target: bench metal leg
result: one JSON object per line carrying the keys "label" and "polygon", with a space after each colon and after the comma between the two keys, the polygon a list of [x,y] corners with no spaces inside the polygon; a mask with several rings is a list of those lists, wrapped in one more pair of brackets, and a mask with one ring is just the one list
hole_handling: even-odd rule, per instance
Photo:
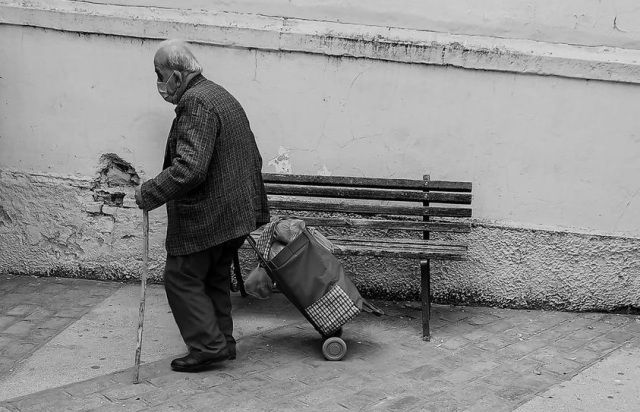
{"label": "bench metal leg", "polygon": [[[422,315],[423,337],[423,341],[430,341],[431,337],[430,332],[430,260],[421,261],[421,297]],[[428,187],[430,180],[430,175],[426,174],[422,176],[425,183],[425,187],[424,191],[427,196],[429,191]],[[429,240],[430,236],[430,232],[425,230],[423,233],[423,240]],[[430,207],[428,200],[423,202],[423,207]],[[429,220],[429,216],[423,216],[423,221],[428,222]]]}
{"label": "bench metal leg", "polygon": [[431,337],[430,332],[430,261],[421,261],[421,295],[422,317],[423,341],[430,341]]}

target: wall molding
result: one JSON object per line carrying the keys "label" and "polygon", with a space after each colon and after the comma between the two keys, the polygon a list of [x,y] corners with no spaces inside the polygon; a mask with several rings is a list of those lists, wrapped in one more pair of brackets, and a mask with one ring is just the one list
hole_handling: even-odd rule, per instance
{"label": "wall molding", "polygon": [[72,32],[120,36],[144,39],[161,39],[177,37],[203,44],[281,52],[294,52],[320,54],[329,56],[363,58],[412,64],[422,64],[481,70],[640,84],[640,50],[600,46],[596,47],[551,43],[528,40],[450,34],[398,28],[329,22],[236,13],[145,7],[106,5],[79,1],[57,0],[0,0],[0,24],[34,27]]}

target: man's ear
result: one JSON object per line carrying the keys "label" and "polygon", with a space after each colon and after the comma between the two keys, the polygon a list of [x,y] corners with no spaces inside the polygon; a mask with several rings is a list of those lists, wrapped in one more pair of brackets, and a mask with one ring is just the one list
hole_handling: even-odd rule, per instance
{"label": "man's ear", "polygon": [[176,89],[178,89],[181,87],[183,80],[183,75],[180,71],[176,70],[174,70],[173,73],[175,79],[176,85]]}

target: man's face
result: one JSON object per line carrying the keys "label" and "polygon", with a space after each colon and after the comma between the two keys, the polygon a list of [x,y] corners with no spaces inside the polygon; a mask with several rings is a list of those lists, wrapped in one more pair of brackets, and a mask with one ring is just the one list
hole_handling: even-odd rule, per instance
{"label": "man's face", "polygon": [[157,76],[157,85],[158,91],[165,101],[173,104],[177,104],[177,93],[180,86],[180,74],[157,63],[155,64],[155,72]]}

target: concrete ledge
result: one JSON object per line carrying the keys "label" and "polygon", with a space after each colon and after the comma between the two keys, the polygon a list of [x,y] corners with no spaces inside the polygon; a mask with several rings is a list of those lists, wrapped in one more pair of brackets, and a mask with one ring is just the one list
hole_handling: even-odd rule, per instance
{"label": "concrete ledge", "polygon": [[[451,235],[470,244],[469,259],[465,261],[432,261],[432,293],[437,302],[491,305],[518,308],[542,308],[572,310],[615,310],[627,308],[640,308],[640,239],[566,230],[551,230],[475,220],[471,234]],[[141,213],[135,206],[107,207],[93,197],[95,187],[90,180],[31,174],[0,170],[0,251],[0,273],[8,273],[125,280],[137,278],[141,272]],[[418,299],[420,291],[419,265],[415,260],[397,259],[383,259],[351,256],[340,258],[359,289],[368,296],[392,299]],[[166,223],[164,208],[151,213],[151,228],[150,267],[152,280],[161,280],[165,254],[163,245]],[[242,255],[244,271],[248,272],[255,264],[250,251]]]}
{"label": "concrete ledge", "polygon": [[609,47],[591,47],[502,38],[448,34],[408,29],[262,16],[258,15],[145,7],[118,6],[61,0],[34,0],[30,1],[0,0],[0,23],[83,33],[124,36],[146,39],[161,39],[177,37],[204,44],[275,51],[312,53],[331,56],[365,58],[406,63],[448,66],[470,69],[533,74],[640,84],[640,51]]}

